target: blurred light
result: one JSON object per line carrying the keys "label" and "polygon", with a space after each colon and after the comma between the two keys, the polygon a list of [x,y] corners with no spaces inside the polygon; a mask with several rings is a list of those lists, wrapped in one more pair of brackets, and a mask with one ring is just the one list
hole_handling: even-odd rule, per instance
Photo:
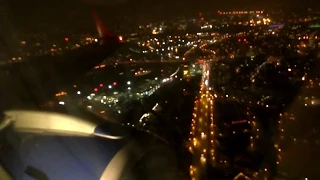
{"label": "blurred light", "polygon": [[63,96],[67,95],[67,93],[62,91],[63,92],[60,92],[55,95],[56,97]]}
{"label": "blurred light", "polygon": [[79,91],[77,91],[77,94],[80,95],[82,93]]}
{"label": "blurred light", "polygon": [[98,90],[98,88],[94,88],[94,91],[97,92]]}
{"label": "blurred light", "polygon": [[116,86],[117,84],[117,82],[113,82],[113,85]]}
{"label": "blurred light", "polygon": [[101,84],[98,86],[103,87],[103,84]]}
{"label": "blurred light", "polygon": [[205,80],[205,85],[208,86],[208,80]]}
{"label": "blurred light", "polygon": [[63,39],[67,42],[68,40],[69,42],[69,38],[66,37],[66,38]]}

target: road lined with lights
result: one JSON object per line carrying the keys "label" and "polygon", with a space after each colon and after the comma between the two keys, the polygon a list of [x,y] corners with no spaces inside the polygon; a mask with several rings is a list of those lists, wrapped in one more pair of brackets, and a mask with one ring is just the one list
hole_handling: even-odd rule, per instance
{"label": "road lined with lights", "polygon": [[190,176],[192,180],[201,179],[205,174],[205,169],[207,164],[214,164],[215,160],[215,130],[214,132],[215,126],[213,120],[213,102],[214,98],[209,91],[209,76],[210,72],[209,67],[211,66],[207,63],[204,63],[203,68],[203,74],[200,86],[201,86],[197,99],[195,101],[194,106],[193,117],[191,125],[190,135],[188,147],[190,152],[193,154],[193,161],[191,166],[190,164]]}

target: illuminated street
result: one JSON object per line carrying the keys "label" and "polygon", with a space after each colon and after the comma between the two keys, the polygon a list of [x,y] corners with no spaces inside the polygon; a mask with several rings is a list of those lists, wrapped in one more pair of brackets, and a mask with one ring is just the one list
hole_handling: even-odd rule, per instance
{"label": "illuminated street", "polygon": [[205,174],[205,167],[207,163],[214,164],[215,160],[215,152],[214,148],[215,140],[215,132],[214,130],[215,126],[213,122],[213,97],[209,91],[209,64],[205,63],[203,66],[203,74],[201,82],[201,87],[197,98],[194,103],[194,107],[193,116],[190,133],[189,144],[189,150],[193,155],[194,158],[191,166],[190,167],[190,175],[191,179],[201,179]]}

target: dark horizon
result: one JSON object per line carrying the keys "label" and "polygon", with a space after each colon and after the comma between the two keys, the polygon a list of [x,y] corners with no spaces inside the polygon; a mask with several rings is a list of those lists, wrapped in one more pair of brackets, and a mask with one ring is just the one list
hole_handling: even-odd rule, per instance
{"label": "dark horizon", "polygon": [[[214,12],[218,10],[243,9],[270,9],[278,7],[285,8],[291,8],[296,5],[300,8],[301,2],[298,4],[291,1],[287,1],[282,3],[275,1],[266,1],[256,2],[252,0],[239,1],[231,0],[227,0],[222,2],[214,1],[203,1],[201,2],[193,0],[186,2],[182,0],[172,1],[166,0],[153,2],[145,0],[118,0],[114,1],[100,0],[74,0],[64,1],[60,0],[52,1],[35,0],[31,3],[28,1],[23,1],[11,0],[13,1],[2,2],[0,5],[4,7],[9,14],[9,18],[16,27],[24,32],[24,28],[38,30],[54,28],[71,29],[73,28],[78,29],[91,27],[93,24],[92,19],[90,14],[90,10],[95,9],[107,23],[123,25],[129,22],[122,22],[121,20],[126,19],[132,24],[144,24],[156,21],[173,19],[179,16],[196,17],[199,12]],[[303,2],[303,5],[307,7],[310,4],[315,4],[310,0],[310,3]],[[290,6],[285,6],[285,4],[290,4]]]}

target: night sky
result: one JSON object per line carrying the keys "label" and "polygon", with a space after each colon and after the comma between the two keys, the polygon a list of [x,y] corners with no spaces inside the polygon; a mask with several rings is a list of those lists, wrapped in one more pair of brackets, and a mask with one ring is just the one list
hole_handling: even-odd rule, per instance
{"label": "night sky", "polygon": [[[89,26],[93,24],[90,14],[90,9],[96,9],[104,20],[109,21],[117,22],[121,24],[125,22],[121,21],[126,17],[132,22],[137,23],[146,23],[154,21],[171,19],[177,16],[185,15],[188,16],[195,16],[200,12],[214,12],[219,9],[237,9],[235,8],[246,9],[250,8],[259,9],[265,9],[279,6],[280,0],[222,0],[152,0],[50,0],[32,0],[28,1],[14,0],[2,0],[2,3],[10,14],[10,18],[17,28],[24,30],[24,28],[29,29],[37,29],[54,27],[69,28],[79,28]],[[292,0],[281,0],[282,4],[299,4],[310,1],[311,2],[317,0],[308,0],[304,1]]]}

